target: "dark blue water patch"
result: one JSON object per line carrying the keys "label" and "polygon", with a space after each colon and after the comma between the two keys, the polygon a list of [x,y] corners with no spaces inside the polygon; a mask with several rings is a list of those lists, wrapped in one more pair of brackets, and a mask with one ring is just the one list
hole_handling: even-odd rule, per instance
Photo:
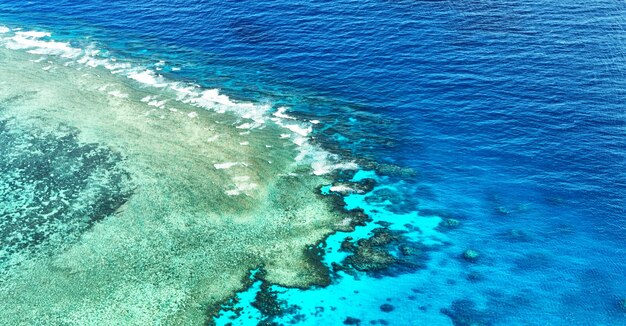
{"label": "dark blue water patch", "polygon": [[[0,270],[6,268],[16,254],[29,254],[44,249],[48,253],[60,244],[72,242],[95,223],[113,214],[128,200],[132,193],[132,186],[129,175],[121,166],[122,158],[119,154],[97,144],[86,144],[80,142],[76,131],[60,126],[55,133],[41,131],[29,126],[29,130],[22,129],[11,120],[0,120],[0,203],[0,236],[1,241]],[[44,247],[50,238],[55,238],[55,243],[49,248]],[[3,99],[1,106],[18,99]]]}
{"label": "dark blue water patch", "polygon": [[[148,1],[141,4],[123,0],[110,2],[53,0],[0,4],[1,23],[51,30],[62,39],[101,43],[112,55],[147,64],[166,59],[166,65],[182,67],[181,71],[164,70],[168,76],[220,88],[233,97],[288,106],[304,118],[322,120],[314,132],[320,143],[336,151],[412,168],[416,175],[405,175],[400,192],[369,199],[373,203],[389,198],[397,212],[416,209],[421,216],[439,216],[459,221],[458,227],[446,230],[456,245],[448,248],[449,263],[433,268],[457,270],[457,292],[470,289],[481,298],[460,295],[443,303],[453,320],[472,319],[512,324],[542,316],[552,324],[591,323],[620,324],[619,302],[626,290],[620,282],[605,282],[600,279],[621,279],[626,272],[623,247],[626,224],[626,115],[623,104],[626,100],[624,2],[609,0],[580,3],[576,1],[353,1],[224,1],[217,3],[201,1]],[[585,285],[596,277],[602,289],[588,308],[581,307]],[[482,258],[472,265],[458,259],[468,247],[477,250]],[[516,302],[529,302],[528,309],[512,309]],[[578,276],[595,267],[587,280]],[[483,304],[490,300],[509,302],[505,304]],[[465,304],[463,300],[474,300],[477,305]]]}

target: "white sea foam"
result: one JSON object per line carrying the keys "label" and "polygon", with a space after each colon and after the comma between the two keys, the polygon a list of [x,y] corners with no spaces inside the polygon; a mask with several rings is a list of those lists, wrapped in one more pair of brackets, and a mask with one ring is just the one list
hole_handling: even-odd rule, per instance
{"label": "white sea foam", "polygon": [[108,94],[115,97],[120,98],[128,98],[129,94],[123,93],[117,90],[113,90],[115,91],[109,91]]}
{"label": "white sea foam", "polygon": [[164,108],[166,103],[167,103],[167,100],[164,100],[158,101],[154,99],[152,100],[147,101],[147,102],[148,105],[163,109]]}
{"label": "white sea foam", "polygon": [[302,137],[294,137],[292,140],[293,143],[300,147],[304,145],[308,142],[308,138]]}
{"label": "white sea foam", "polygon": [[283,127],[293,132],[302,136],[307,136],[312,132],[312,128],[313,127],[309,126],[303,127],[305,126],[294,124],[290,124],[292,125],[284,125]]}
{"label": "white sea foam", "polygon": [[34,31],[19,31],[15,33],[15,35],[20,36],[31,38],[38,38],[49,37],[52,35],[48,32]]}
{"label": "white sea foam", "polygon": [[163,87],[168,86],[160,75],[158,75],[151,70],[144,70],[142,71],[134,71],[127,74],[128,77],[141,83],[144,84],[156,87]]}
{"label": "white sea foam", "polygon": [[266,122],[266,116],[269,106],[263,105],[257,105],[247,102],[234,102],[227,96],[219,93],[219,90],[215,89],[208,89],[203,91],[197,96],[186,96],[185,101],[192,104],[206,109],[215,111],[219,113],[224,113],[228,112],[233,113],[245,119],[249,119],[253,121],[249,129],[260,127]]}
{"label": "white sea foam", "polygon": [[333,192],[344,193],[349,193],[354,192],[356,191],[352,188],[345,185],[340,185],[336,186],[331,186],[329,190]]}
{"label": "white sea foam", "polygon": [[316,175],[322,175],[330,173],[337,170],[355,170],[359,169],[359,165],[354,162],[345,162],[333,163],[326,161],[321,160],[312,163],[311,165],[314,171],[312,172]]}
{"label": "white sea foam", "polygon": [[254,125],[251,123],[244,123],[240,125],[235,128],[242,129],[249,129],[253,127]]}
{"label": "white sea foam", "polygon": [[214,164],[215,169],[229,169],[236,166],[247,166],[247,164],[243,162],[226,162],[224,163],[218,163]]}
{"label": "white sea foam", "polygon": [[29,31],[31,32],[16,32],[15,35],[7,39],[6,47],[15,50],[27,50],[27,53],[45,55],[55,55],[64,58],[76,58],[82,53],[81,49],[71,47],[68,43],[53,41],[39,40],[43,37],[50,36],[50,33]]}
{"label": "white sea foam", "polygon": [[[289,139],[298,146],[299,153],[295,159],[299,164],[310,164],[314,174],[319,175],[329,173],[337,169],[356,169],[357,165],[353,162],[342,162],[338,156],[330,153],[310,143],[309,138],[313,130],[312,125],[320,123],[317,119],[308,122],[300,121],[295,117],[287,114],[288,108],[280,107],[270,115],[271,105],[235,101],[223,94],[217,89],[203,89],[196,84],[170,81],[150,69],[124,62],[119,62],[114,58],[106,58],[101,56],[101,51],[92,46],[82,49],[72,47],[67,43],[44,39],[51,36],[49,32],[33,31],[22,31],[18,28],[12,30],[0,25],[0,44],[10,49],[21,50],[34,54],[57,56],[71,61],[65,62],[64,66],[74,63],[89,67],[102,67],[114,74],[120,74],[149,87],[166,88],[173,91],[176,95],[176,100],[204,109],[222,113],[231,113],[249,121],[241,122],[236,128],[249,130],[263,127],[269,120],[290,132],[281,134],[280,138]],[[146,96],[140,100],[158,108],[164,108],[165,100],[158,101],[156,96]],[[228,162],[214,165],[216,169],[223,169],[235,166],[247,166],[242,162]],[[128,95],[113,91],[107,94],[118,97],[124,97]],[[215,141],[219,135],[207,138],[208,142]],[[159,67],[164,66],[166,62],[160,61],[154,66]],[[197,116],[197,112],[191,112],[188,116],[192,118]],[[146,115],[155,111],[148,110]],[[248,142],[241,142],[242,146]]]}
{"label": "white sea foam", "polygon": [[288,110],[287,109],[286,107],[281,107],[277,109],[277,110],[274,114],[273,112],[273,116],[284,119],[290,119],[295,120],[296,118],[286,114],[284,113]]}

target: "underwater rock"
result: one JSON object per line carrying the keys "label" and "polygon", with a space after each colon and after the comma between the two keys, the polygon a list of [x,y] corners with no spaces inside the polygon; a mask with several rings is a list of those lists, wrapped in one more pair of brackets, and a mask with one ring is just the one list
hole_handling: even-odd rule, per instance
{"label": "underwater rock", "polygon": [[564,199],[562,197],[554,196],[550,196],[552,197],[547,197],[546,200],[547,203],[552,205],[559,206],[563,204],[564,203]]}
{"label": "underwater rock", "polygon": [[[339,231],[349,232],[354,230],[354,226],[365,226],[367,223],[372,221],[372,218],[365,214],[363,209],[359,208],[354,209],[347,211],[344,210],[342,206],[337,208],[339,209],[337,210],[345,212],[348,217],[349,215],[350,223],[343,228],[340,228]],[[329,196],[332,197],[340,198],[342,197],[336,196]],[[346,206],[342,199],[342,205]]]}
{"label": "underwater rock", "polygon": [[474,283],[484,280],[484,276],[480,273],[476,271],[472,271],[466,275],[466,279],[471,282]]}
{"label": "underwater rock", "polygon": [[256,19],[243,18],[239,19],[236,19],[230,23],[230,29],[237,38],[241,42],[249,44],[255,44],[276,41],[275,35],[277,34],[269,32],[267,28],[262,24],[260,24]]}
{"label": "underwater rock", "polygon": [[462,257],[465,261],[472,263],[476,263],[480,256],[480,255],[478,251],[472,249],[468,249],[463,252]]}
{"label": "underwater rock", "polygon": [[549,268],[553,265],[552,259],[549,255],[539,252],[532,252],[530,253],[526,253],[515,259],[513,261],[515,267],[513,269],[517,271],[535,271]]}
{"label": "underwater rock", "polygon": [[525,232],[523,230],[515,229],[510,229],[503,234],[503,237],[512,242],[530,242],[531,240],[530,236]]}
{"label": "underwater rock", "polygon": [[307,262],[315,271],[314,275],[318,276],[317,277],[316,284],[322,286],[326,286],[331,283],[330,272],[326,266],[322,261],[324,250],[320,248],[319,244],[307,246],[304,250],[304,255]]}
{"label": "underwater rock", "polygon": [[358,185],[358,189],[361,190],[366,193],[372,191],[377,184],[378,183],[375,179],[369,178],[365,178],[356,183]]}
{"label": "underwater rock", "polygon": [[350,251],[350,252],[354,251],[355,247],[354,243],[352,242],[353,238],[348,236],[344,240],[341,244],[339,251]]}
{"label": "underwater rock", "polygon": [[346,268],[342,265],[335,262],[332,262],[331,265],[332,271],[336,273],[337,272],[346,270]]}
{"label": "underwater rock", "polygon": [[406,244],[403,244],[399,246],[399,249],[402,254],[402,255],[407,256],[419,255],[423,254],[423,252],[420,248]]}
{"label": "underwater rock", "polygon": [[440,226],[445,228],[452,229],[456,228],[460,226],[460,221],[456,219],[452,218],[447,218],[441,221]]}
{"label": "underwater rock", "polygon": [[495,212],[500,215],[508,215],[512,213],[512,211],[506,207],[504,206],[499,206],[495,208]]}
{"label": "underwater rock", "polygon": [[469,300],[457,300],[452,303],[451,308],[445,308],[441,309],[441,313],[447,315],[452,321],[455,326],[488,326],[493,324],[491,316],[486,312],[476,309],[474,302]]}
{"label": "underwater rock", "polygon": [[371,205],[385,205],[386,209],[394,213],[400,214],[415,211],[418,209],[418,202],[415,195],[407,188],[402,188],[402,191],[392,188],[385,187],[383,188],[376,188],[370,192],[365,197],[365,201]]}
{"label": "underwater rock", "polygon": [[373,235],[369,238],[360,240],[350,249],[353,253],[344,260],[345,266],[350,266],[359,271],[363,271],[375,274],[394,275],[414,270],[423,267],[427,258],[425,247],[419,243],[411,242],[398,231],[393,231],[383,228],[377,228],[372,231]]}
{"label": "underwater rock", "polygon": [[84,144],[79,141],[79,133],[66,127],[60,127],[53,132],[45,132],[34,129],[24,130],[15,127],[7,120],[1,120],[0,125],[0,204],[0,214],[3,218],[0,223],[0,266],[14,254],[24,250],[39,250],[52,237],[59,234],[66,243],[75,240],[95,223],[115,213],[130,197],[134,189],[128,172],[123,169],[124,157],[104,146],[93,143]]}
{"label": "underwater rock", "polygon": [[259,310],[264,316],[272,318],[283,314],[283,309],[281,304],[278,300],[276,292],[272,291],[268,283],[263,282],[261,286],[261,290],[256,294],[255,301],[252,302],[251,305]]}
{"label": "underwater rock", "polygon": [[351,317],[347,317],[344,321],[343,324],[348,325],[360,325],[361,320],[356,318]]}
{"label": "underwater rock", "polygon": [[394,310],[394,306],[386,303],[387,304],[383,304],[380,306],[380,310],[384,312],[390,312]]}
{"label": "underwater rock", "polygon": [[398,239],[397,235],[393,234],[392,232],[387,229],[381,228],[379,228],[372,231],[374,234],[369,240],[371,245],[374,246],[381,246],[386,245],[392,242],[393,241],[397,241]]}
{"label": "underwater rock", "polygon": [[384,250],[367,246],[359,246],[355,254],[347,258],[346,262],[351,265],[356,269],[360,271],[368,271],[368,272],[384,270],[397,261],[396,258]]}
{"label": "underwater rock", "polygon": [[411,178],[416,176],[417,174],[415,170],[411,168],[407,167],[401,167],[396,165],[380,163],[375,164],[375,168],[379,174],[383,175],[392,176],[396,176],[404,178]]}
{"label": "underwater rock", "polygon": [[618,301],[618,307],[622,312],[626,313],[626,298],[619,300]]}

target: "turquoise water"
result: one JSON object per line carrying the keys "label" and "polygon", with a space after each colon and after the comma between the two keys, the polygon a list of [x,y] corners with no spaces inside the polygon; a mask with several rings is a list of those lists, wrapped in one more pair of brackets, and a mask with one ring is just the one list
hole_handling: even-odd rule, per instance
{"label": "turquoise water", "polygon": [[[99,49],[98,57],[143,67],[174,81],[183,81],[219,91],[235,101],[248,101],[311,123],[313,142],[349,161],[356,160],[362,169],[338,173],[320,190],[327,198],[342,198],[347,209],[360,208],[371,220],[348,233],[337,232],[318,247],[324,251],[323,262],[331,271],[331,285],[304,290],[272,285],[281,313],[263,316],[253,304],[262,279],[241,293],[244,313],[238,320],[226,308],[217,323],[257,324],[259,320],[311,324],[452,324],[519,325],[536,324],[617,325],[626,323],[625,201],[626,195],[626,86],[624,53],[626,6],[620,1],[533,1],[522,3],[507,1],[329,1],[313,2],[265,1],[149,1],[141,4],[125,1],[75,3],[56,0],[0,3],[0,25],[52,33],[46,40],[65,42],[78,49]],[[16,209],[19,214],[37,220],[41,214]],[[14,161],[2,161],[4,174],[15,168]],[[123,186],[115,185],[119,199],[127,196]],[[76,225],[78,234],[89,228],[90,222]],[[68,148],[91,150],[97,147],[81,147],[69,141]],[[479,253],[478,259],[467,258],[467,249]],[[3,234],[20,223],[3,224]],[[370,260],[359,260],[365,250]],[[1,150],[15,152],[13,144]],[[2,244],[14,249],[16,241]],[[19,157],[33,159],[26,151]],[[341,251],[345,237],[352,237]]]}

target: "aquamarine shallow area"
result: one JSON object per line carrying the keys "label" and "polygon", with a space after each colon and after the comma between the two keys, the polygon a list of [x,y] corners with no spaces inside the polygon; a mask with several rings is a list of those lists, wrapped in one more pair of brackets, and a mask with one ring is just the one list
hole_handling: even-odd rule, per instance
{"label": "aquamarine shallow area", "polygon": [[[351,259],[337,269],[330,287],[305,291],[276,287],[276,299],[293,308],[276,321],[305,323],[505,325],[549,324],[554,325],[618,325],[626,323],[626,106],[626,4],[616,0],[512,1],[284,1],[108,1],[37,0],[26,2],[8,1],[0,3],[0,25],[51,32],[55,40],[83,49],[99,49],[101,55],[149,68],[173,80],[184,80],[220,90],[234,99],[247,100],[275,107],[288,107],[289,114],[314,122],[313,134],[317,142],[344,157],[367,158],[360,173],[378,181],[366,193],[352,194],[338,186],[354,177],[343,174],[325,188],[327,196],[346,196],[346,204],[363,208],[375,220],[349,234],[336,233],[323,248],[329,268],[357,252],[358,239],[372,237],[376,228],[398,231],[385,246],[371,247],[381,260],[402,257],[401,245],[422,250],[410,267],[401,264],[380,274],[365,270],[362,261]],[[442,222],[435,230],[440,242],[423,245],[431,217]],[[236,323],[256,324],[260,318],[251,302]],[[346,236],[354,237],[345,246],[353,249],[338,251]],[[469,260],[463,253],[470,248],[480,256]],[[256,296],[245,291],[242,297],[254,301]]]}

